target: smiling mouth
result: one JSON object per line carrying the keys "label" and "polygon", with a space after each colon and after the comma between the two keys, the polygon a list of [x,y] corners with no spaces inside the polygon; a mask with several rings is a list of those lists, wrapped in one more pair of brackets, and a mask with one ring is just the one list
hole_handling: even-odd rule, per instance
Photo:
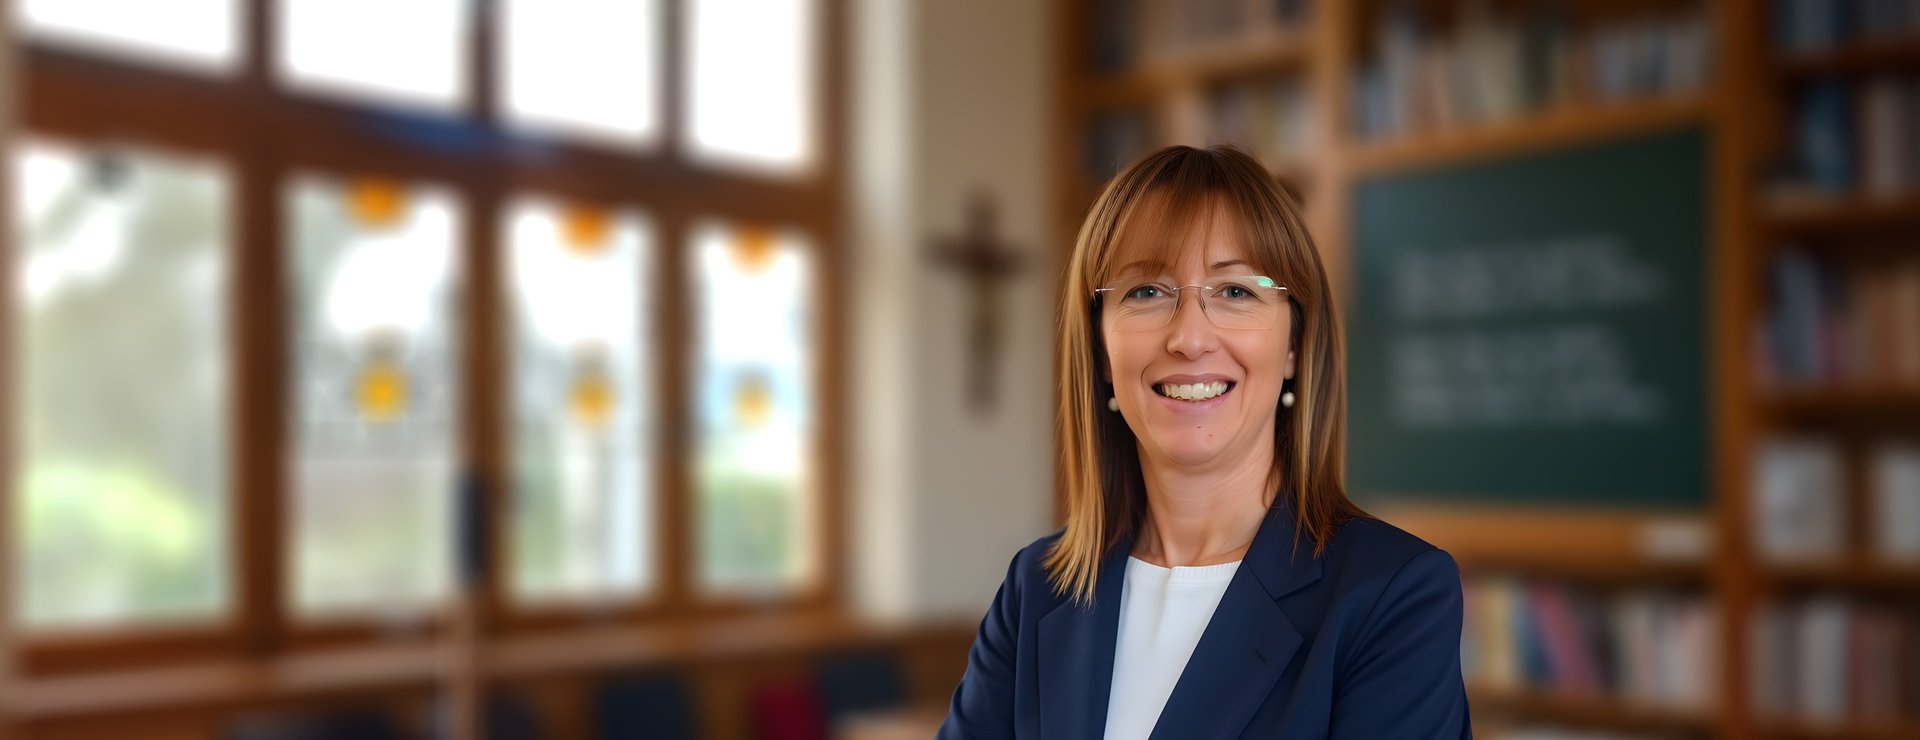
{"label": "smiling mouth", "polygon": [[1185,401],[1200,401],[1209,400],[1225,394],[1235,387],[1235,383],[1227,381],[1213,381],[1212,382],[1185,384],[1157,384],[1153,386],[1156,393],[1164,397]]}

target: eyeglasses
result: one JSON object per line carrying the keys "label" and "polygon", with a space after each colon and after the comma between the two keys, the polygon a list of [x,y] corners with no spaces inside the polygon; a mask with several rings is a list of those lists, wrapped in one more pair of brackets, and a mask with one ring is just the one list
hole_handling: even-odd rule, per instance
{"label": "eyeglasses", "polygon": [[1180,291],[1198,288],[1201,310],[1215,327],[1228,330],[1253,330],[1271,328],[1287,304],[1285,287],[1263,275],[1211,277],[1206,285],[1173,285],[1165,281],[1142,277],[1122,277],[1094,290],[1095,297],[1106,302],[1104,317],[1120,331],[1146,331],[1159,329],[1169,324],[1180,306]]}

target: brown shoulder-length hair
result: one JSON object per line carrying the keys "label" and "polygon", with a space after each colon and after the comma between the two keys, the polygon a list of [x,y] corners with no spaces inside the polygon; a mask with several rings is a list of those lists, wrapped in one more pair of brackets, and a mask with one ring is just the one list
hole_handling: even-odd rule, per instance
{"label": "brown shoulder-length hair", "polygon": [[1062,284],[1056,330],[1056,484],[1067,515],[1063,534],[1048,552],[1044,563],[1056,592],[1090,604],[1102,559],[1119,540],[1137,530],[1146,514],[1146,493],[1136,439],[1123,417],[1105,408],[1115,389],[1103,376],[1106,357],[1100,329],[1100,304],[1093,289],[1110,279],[1120,247],[1125,240],[1149,238],[1157,245],[1180,243],[1176,237],[1210,217],[1214,208],[1227,208],[1241,228],[1250,263],[1286,287],[1294,327],[1288,341],[1298,363],[1289,387],[1297,400],[1276,413],[1274,469],[1269,471],[1267,490],[1276,492],[1273,508],[1292,503],[1297,547],[1301,534],[1311,539],[1317,556],[1343,521],[1368,515],[1347,499],[1344,484],[1346,398],[1344,356],[1328,280],[1297,203],[1276,184],[1263,166],[1236,148],[1222,145],[1201,149],[1179,145],[1162,149],[1129,166],[1106,185],[1082,224]]}

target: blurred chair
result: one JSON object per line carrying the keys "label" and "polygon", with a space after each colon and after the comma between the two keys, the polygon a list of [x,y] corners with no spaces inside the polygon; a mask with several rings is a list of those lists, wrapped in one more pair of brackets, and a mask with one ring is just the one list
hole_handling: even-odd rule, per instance
{"label": "blurred chair", "polygon": [[791,677],[760,682],[753,688],[749,700],[749,711],[757,740],[825,740],[828,736],[828,724],[816,686],[808,678]]}
{"label": "blurred chair", "polygon": [[381,708],[362,707],[358,708],[278,714],[248,715],[232,721],[222,733],[223,740],[402,740],[407,737],[391,713]]}
{"label": "blurred chair", "polygon": [[487,704],[485,733],[488,740],[541,740],[546,736],[542,732],[538,713],[532,705],[522,698],[510,696],[496,696]]}
{"label": "blurred chair", "polygon": [[821,659],[816,666],[815,679],[828,728],[836,727],[850,716],[893,711],[905,708],[907,701],[905,671],[898,655],[890,651],[862,651],[829,655]]}
{"label": "blurred chair", "polygon": [[618,675],[607,679],[596,689],[592,702],[592,719],[597,737],[612,740],[643,738],[662,740],[697,740],[691,693],[683,679],[670,673]]}

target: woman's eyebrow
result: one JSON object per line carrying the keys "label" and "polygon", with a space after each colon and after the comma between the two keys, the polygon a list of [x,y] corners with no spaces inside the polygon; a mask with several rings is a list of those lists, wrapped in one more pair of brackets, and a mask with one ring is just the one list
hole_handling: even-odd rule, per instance
{"label": "woman's eyebrow", "polygon": [[1229,266],[1238,265],[1245,267],[1250,266],[1245,260],[1234,259],[1215,263],[1211,266],[1211,270],[1219,270]]}
{"label": "woman's eyebrow", "polygon": [[1126,275],[1136,268],[1164,269],[1164,262],[1153,260],[1136,260],[1122,266],[1115,274]]}

